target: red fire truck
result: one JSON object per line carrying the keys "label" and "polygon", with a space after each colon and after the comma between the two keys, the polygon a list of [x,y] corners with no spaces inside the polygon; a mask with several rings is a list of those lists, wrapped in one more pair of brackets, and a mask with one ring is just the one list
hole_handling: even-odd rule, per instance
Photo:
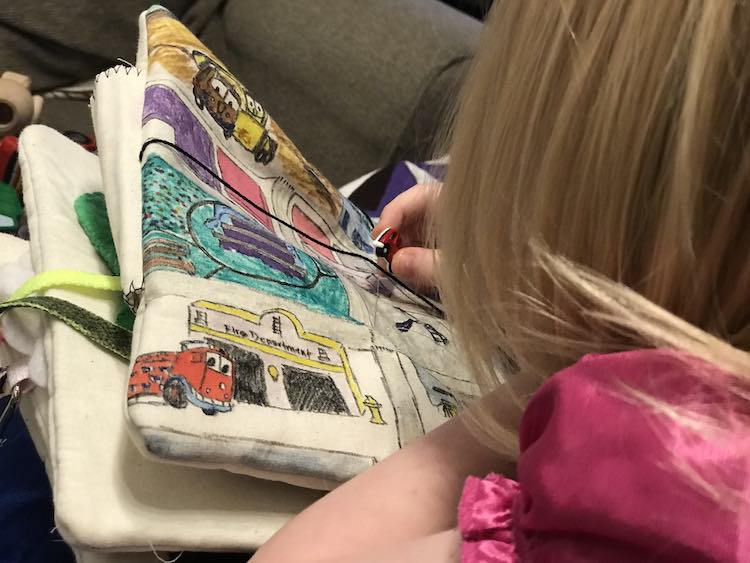
{"label": "red fire truck", "polygon": [[170,405],[175,408],[184,408],[190,403],[202,409],[205,414],[209,415],[232,410],[235,370],[234,363],[221,351],[203,341],[183,341],[180,352],[154,352],[141,355],[136,359],[130,377],[127,397],[129,401],[148,396],[160,396]]}

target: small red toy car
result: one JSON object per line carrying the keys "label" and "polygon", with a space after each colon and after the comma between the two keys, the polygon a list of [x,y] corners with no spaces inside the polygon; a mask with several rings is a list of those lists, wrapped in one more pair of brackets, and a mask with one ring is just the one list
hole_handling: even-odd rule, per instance
{"label": "small red toy car", "polygon": [[386,228],[376,239],[373,243],[376,256],[383,258],[388,262],[389,267],[394,256],[400,249],[400,238],[397,232],[391,228]]}

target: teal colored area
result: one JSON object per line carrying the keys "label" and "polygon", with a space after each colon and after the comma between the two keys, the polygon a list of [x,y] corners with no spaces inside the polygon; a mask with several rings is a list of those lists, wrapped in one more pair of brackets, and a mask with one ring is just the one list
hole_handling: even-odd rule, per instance
{"label": "teal colored area", "polygon": [[314,310],[330,315],[349,319],[349,300],[345,289],[337,275],[330,267],[284,241],[247,214],[241,213],[212,198],[209,194],[158,156],[152,154],[142,168],[143,213],[144,274],[157,270],[172,270],[199,277],[215,279],[239,284],[270,294],[299,302]]}

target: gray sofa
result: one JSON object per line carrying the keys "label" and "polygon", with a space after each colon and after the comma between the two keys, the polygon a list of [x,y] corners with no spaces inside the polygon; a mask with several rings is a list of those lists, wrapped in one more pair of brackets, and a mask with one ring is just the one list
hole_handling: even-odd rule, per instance
{"label": "gray sofa", "polygon": [[[215,51],[296,142],[304,154],[338,185],[397,158],[424,158],[430,154],[435,133],[441,126],[446,108],[455,94],[471,57],[481,25],[479,21],[435,0],[163,0],[207,45]],[[138,13],[153,3],[149,0],[121,0],[113,3],[96,0],[31,0],[27,2],[6,2],[0,9],[0,66],[32,76],[35,90],[45,91],[90,78],[122,57],[133,61],[136,47]],[[91,126],[86,103],[48,100],[41,121],[59,129],[73,128],[90,133]]]}

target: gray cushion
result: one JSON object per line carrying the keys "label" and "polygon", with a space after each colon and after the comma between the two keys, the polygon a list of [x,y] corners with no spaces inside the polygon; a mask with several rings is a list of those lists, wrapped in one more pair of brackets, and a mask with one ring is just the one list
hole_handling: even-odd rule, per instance
{"label": "gray cushion", "polygon": [[[280,124],[305,155],[335,183],[342,184],[397,157],[417,159],[429,154],[434,131],[440,127],[445,100],[451,98],[475,45],[481,23],[436,0],[273,0],[160,0],[175,12],[205,44],[212,48]],[[13,3],[13,9],[0,9],[0,59],[6,68],[31,75],[36,90],[44,90],[89,79],[96,73],[116,63],[117,57],[135,59],[138,13],[154,2],[150,0],[121,0],[112,3],[95,0],[32,0]],[[92,128],[87,103],[48,101],[41,120],[58,129],[76,129],[89,134]]]}

